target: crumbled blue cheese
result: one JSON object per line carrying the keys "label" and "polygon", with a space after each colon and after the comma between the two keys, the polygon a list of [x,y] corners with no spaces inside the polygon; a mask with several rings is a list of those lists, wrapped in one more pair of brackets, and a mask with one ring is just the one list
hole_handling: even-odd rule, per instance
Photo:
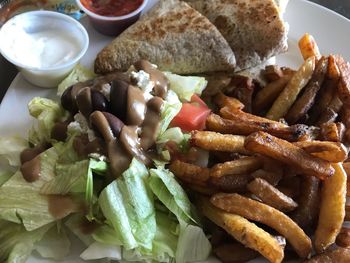
{"label": "crumbled blue cheese", "polygon": [[152,98],[154,96],[150,93],[152,92],[154,87],[154,83],[151,81],[150,76],[148,73],[142,70],[141,70],[137,72],[133,71],[130,74],[131,78],[135,80],[137,87],[139,87],[144,93],[145,99],[148,100]]}
{"label": "crumbled blue cheese", "polygon": [[107,157],[98,153],[91,153],[87,156],[98,161],[107,161]]}
{"label": "crumbled blue cheese", "polygon": [[79,132],[77,133],[87,134],[90,142],[93,141],[96,137],[94,131],[91,129],[90,128],[86,119],[81,113],[77,113],[74,117],[74,122],[71,122],[68,126],[68,132],[70,133]]}

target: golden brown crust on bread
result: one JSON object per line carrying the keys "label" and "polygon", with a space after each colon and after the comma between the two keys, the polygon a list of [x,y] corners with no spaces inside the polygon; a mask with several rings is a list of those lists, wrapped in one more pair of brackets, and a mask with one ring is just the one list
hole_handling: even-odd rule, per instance
{"label": "golden brown crust on bread", "polygon": [[187,4],[178,0],[161,0],[151,11],[130,27],[99,53],[95,61],[95,71],[98,73],[106,73],[117,70],[127,70],[132,64],[141,59],[146,59],[153,63],[158,65],[161,70],[171,71],[180,74],[184,74],[233,70],[235,63],[235,58],[233,53],[227,42],[211,22]]}
{"label": "golden brown crust on bread", "polygon": [[186,0],[190,5],[209,19],[218,29],[229,43],[235,54],[237,63],[236,71],[253,67],[260,64],[264,61],[273,56],[287,50],[287,28],[282,19],[278,8],[273,0],[204,0]]}

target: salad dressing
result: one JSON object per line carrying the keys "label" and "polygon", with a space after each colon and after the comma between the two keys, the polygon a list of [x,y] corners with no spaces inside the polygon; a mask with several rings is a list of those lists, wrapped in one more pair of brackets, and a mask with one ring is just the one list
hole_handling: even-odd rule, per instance
{"label": "salad dressing", "polygon": [[154,90],[153,88],[154,95],[162,98],[166,98],[165,97],[167,93],[169,82],[165,75],[153,65],[149,62],[145,60],[140,60],[139,62],[135,63],[135,68],[140,71],[141,69],[150,75],[150,79],[154,84]]}
{"label": "salad dressing", "polygon": [[71,197],[72,196],[66,195],[49,195],[48,198],[48,208],[49,212],[53,217],[57,219],[61,219],[67,216],[73,212],[77,212],[81,210],[82,210],[77,203],[78,202]]}
{"label": "salad dressing", "polygon": [[41,167],[40,157],[38,154],[37,156],[29,161],[28,161],[21,165],[20,170],[25,180],[30,183],[37,181],[40,177]]}
{"label": "salad dressing", "polygon": [[48,149],[48,145],[38,145],[38,146],[31,148],[26,149],[21,152],[20,157],[21,164],[25,164],[24,163],[29,161],[33,159],[37,156],[43,152],[47,149]]}
{"label": "salad dressing", "polygon": [[145,118],[146,107],[146,103],[143,92],[138,88],[129,85],[128,91],[127,112],[127,121],[129,125],[131,125],[140,126],[144,120]]}

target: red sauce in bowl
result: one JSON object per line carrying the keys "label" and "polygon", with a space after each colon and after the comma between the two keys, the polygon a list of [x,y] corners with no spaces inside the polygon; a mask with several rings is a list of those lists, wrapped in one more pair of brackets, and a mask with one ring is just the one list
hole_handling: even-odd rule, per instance
{"label": "red sauce in bowl", "polygon": [[81,0],[81,2],[87,9],[96,14],[103,16],[111,16],[109,17],[118,16],[122,16],[131,13],[141,6],[144,0]]}

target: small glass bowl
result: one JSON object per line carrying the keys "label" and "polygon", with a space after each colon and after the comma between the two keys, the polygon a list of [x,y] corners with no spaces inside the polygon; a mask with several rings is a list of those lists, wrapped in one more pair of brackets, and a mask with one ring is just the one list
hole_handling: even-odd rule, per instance
{"label": "small glass bowl", "polygon": [[92,25],[97,31],[105,35],[112,36],[116,36],[123,32],[127,28],[138,20],[144,8],[147,6],[148,0],[144,0],[142,4],[138,8],[132,12],[126,15],[120,16],[104,16],[94,13],[88,9],[82,4],[80,0],[76,0],[76,2],[83,12],[84,11],[87,15]]}

